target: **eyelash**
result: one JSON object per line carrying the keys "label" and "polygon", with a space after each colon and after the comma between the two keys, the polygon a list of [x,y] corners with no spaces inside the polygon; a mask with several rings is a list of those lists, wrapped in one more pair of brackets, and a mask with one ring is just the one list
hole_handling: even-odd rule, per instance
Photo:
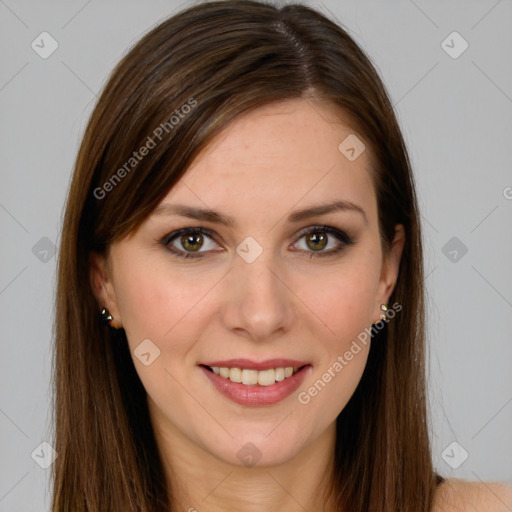
{"label": "eyelash", "polygon": [[[345,232],[336,228],[328,226],[311,226],[300,233],[299,240],[305,236],[315,233],[326,233],[333,236],[339,240],[340,244],[336,248],[329,251],[305,251],[311,253],[311,258],[316,257],[327,257],[336,255],[343,250],[346,246],[350,246],[355,244],[355,240]],[[189,227],[178,230],[166,235],[157,241],[174,255],[183,258],[202,258],[204,254],[210,251],[197,252],[197,253],[182,251],[169,244],[175,239],[185,234],[199,234],[208,236],[210,238],[214,238],[213,233],[207,229],[199,227]]]}

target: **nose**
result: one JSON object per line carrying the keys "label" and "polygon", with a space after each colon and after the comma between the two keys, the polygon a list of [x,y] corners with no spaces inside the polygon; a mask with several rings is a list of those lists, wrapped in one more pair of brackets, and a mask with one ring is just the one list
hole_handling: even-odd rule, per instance
{"label": "nose", "polygon": [[234,262],[234,268],[229,272],[225,286],[225,298],[222,310],[222,318],[226,328],[256,341],[268,341],[283,336],[290,328],[294,319],[294,312],[296,308],[295,298],[283,267],[277,264],[272,258],[271,251],[265,251],[252,263],[246,262],[243,258],[236,256]]}

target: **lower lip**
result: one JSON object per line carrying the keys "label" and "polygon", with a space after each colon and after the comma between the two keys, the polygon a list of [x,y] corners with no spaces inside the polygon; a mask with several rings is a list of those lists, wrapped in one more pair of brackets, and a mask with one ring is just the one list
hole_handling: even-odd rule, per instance
{"label": "lower lip", "polygon": [[268,386],[252,385],[247,385],[233,382],[229,379],[216,374],[201,366],[199,367],[205,374],[219,392],[234,402],[242,405],[255,407],[268,406],[276,404],[288,397],[301,385],[306,376],[307,372],[311,370],[311,365],[307,365],[288,378]]}

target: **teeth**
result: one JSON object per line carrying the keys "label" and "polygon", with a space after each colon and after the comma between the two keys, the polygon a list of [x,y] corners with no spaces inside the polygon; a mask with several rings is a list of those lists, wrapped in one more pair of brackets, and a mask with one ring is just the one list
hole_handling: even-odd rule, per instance
{"label": "teeth", "polygon": [[242,378],[241,382],[245,385],[255,385],[257,384],[258,376],[258,372],[257,370],[253,370],[243,369],[242,371],[241,369]]}
{"label": "teeth", "polygon": [[252,385],[269,386],[277,382],[279,382],[291,376],[298,371],[298,367],[286,367],[263,370],[262,371],[238,368],[216,367],[211,367],[212,371],[216,374],[224,378],[227,378],[233,382],[240,383],[247,385]]}
{"label": "teeth", "polygon": [[237,368],[231,368],[229,371],[229,378],[231,381],[239,383],[242,382],[242,373],[241,369]]}
{"label": "teeth", "polygon": [[270,370],[259,371],[258,374],[258,384],[261,386],[268,386],[275,383],[275,370],[273,369],[268,369]]}

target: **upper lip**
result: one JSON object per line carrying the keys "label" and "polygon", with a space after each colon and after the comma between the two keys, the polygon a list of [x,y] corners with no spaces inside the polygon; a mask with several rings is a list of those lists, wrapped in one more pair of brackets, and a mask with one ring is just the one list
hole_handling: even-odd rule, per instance
{"label": "upper lip", "polygon": [[240,358],[240,359],[221,360],[201,363],[199,364],[212,367],[219,367],[238,368],[256,370],[263,370],[275,368],[291,367],[295,367],[299,368],[307,365],[311,363],[303,361],[288,359],[270,359],[262,361],[255,361],[253,360]]}

